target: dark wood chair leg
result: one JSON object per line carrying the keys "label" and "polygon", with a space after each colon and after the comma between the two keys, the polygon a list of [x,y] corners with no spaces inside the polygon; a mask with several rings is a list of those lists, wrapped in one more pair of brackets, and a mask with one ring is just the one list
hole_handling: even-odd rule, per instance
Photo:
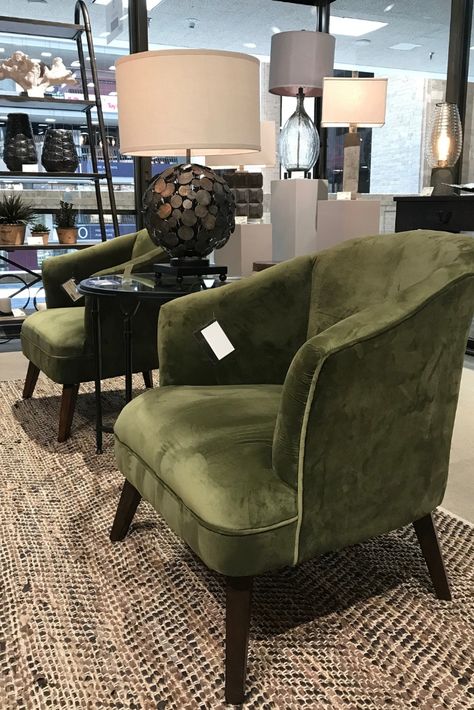
{"label": "dark wood chair leg", "polygon": [[444,565],[441,550],[434,522],[431,513],[418,520],[414,521],[413,525],[428,568],[433,585],[435,589],[436,595],[439,599],[450,601],[452,597],[449,582]]}
{"label": "dark wood chair leg", "polygon": [[228,577],[226,587],[226,645],[225,674],[225,698],[227,703],[238,705],[244,703],[247,660],[247,654],[251,609],[251,602],[253,577]]}
{"label": "dark wood chair leg", "polygon": [[142,372],[145,385],[146,388],[153,388],[153,373],[150,369],[149,371],[144,371],[143,374]]}
{"label": "dark wood chair leg", "polygon": [[69,438],[70,434],[73,417],[75,409],[76,401],[79,388],[79,384],[64,384],[62,393],[60,413],[58,438],[58,442],[64,442]]}
{"label": "dark wood chair leg", "polygon": [[110,538],[112,542],[123,540],[127,534],[129,528],[139,503],[141,499],[141,495],[129,481],[126,479],[124,484],[110,534]]}
{"label": "dark wood chair leg", "polygon": [[38,378],[40,371],[40,369],[30,361],[28,367],[23,390],[23,395],[22,395],[24,399],[32,397]]}

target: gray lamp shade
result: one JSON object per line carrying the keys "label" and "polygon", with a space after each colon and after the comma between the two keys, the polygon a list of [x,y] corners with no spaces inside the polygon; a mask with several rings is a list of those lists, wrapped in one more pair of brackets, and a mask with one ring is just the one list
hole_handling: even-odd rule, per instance
{"label": "gray lamp shade", "polygon": [[331,34],[311,31],[290,31],[278,33],[272,36],[271,44],[269,89],[270,93],[285,96],[295,96],[301,86],[305,96],[313,97],[322,95],[323,76],[332,76],[333,72],[335,45],[335,39]]}

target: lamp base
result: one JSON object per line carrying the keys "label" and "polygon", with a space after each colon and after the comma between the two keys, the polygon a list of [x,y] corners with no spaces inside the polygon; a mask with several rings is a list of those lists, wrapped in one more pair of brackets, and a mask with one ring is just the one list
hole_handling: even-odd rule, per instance
{"label": "lamp base", "polygon": [[350,131],[344,135],[344,154],[343,177],[343,192],[351,192],[351,199],[356,199],[359,189],[360,148],[362,138],[359,133]]}
{"label": "lamp base", "polygon": [[218,275],[221,282],[225,281],[227,277],[228,266],[216,265],[211,265],[208,259],[176,258],[172,258],[169,263],[158,263],[153,265],[153,270],[159,283],[161,282],[163,276],[175,276],[178,283],[182,283],[185,277],[192,277],[203,278],[207,276]]}
{"label": "lamp base", "polygon": [[432,195],[435,196],[452,195],[456,193],[450,185],[453,181],[453,173],[451,167],[440,167],[438,168],[433,168],[431,174],[431,179],[430,183],[433,188]]}

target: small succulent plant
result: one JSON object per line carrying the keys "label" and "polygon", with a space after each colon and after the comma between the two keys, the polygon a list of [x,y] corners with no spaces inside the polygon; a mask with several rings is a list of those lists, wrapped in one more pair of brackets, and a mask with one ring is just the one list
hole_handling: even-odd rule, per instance
{"label": "small succulent plant", "polygon": [[50,230],[47,226],[41,223],[35,223],[31,228],[31,233],[42,233],[49,232]]}
{"label": "small succulent plant", "polygon": [[58,228],[73,228],[76,226],[77,212],[73,207],[72,203],[61,200],[60,203],[60,210],[56,213],[55,220],[55,226]]}

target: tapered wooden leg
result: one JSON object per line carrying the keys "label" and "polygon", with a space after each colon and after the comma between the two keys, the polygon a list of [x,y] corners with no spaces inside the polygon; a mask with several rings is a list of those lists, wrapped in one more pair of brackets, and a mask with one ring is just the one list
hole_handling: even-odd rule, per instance
{"label": "tapered wooden leg", "polygon": [[39,368],[30,361],[28,365],[27,375],[26,376],[22,395],[24,399],[29,398],[32,396],[37,382],[40,371]]}
{"label": "tapered wooden leg", "polygon": [[146,388],[153,388],[153,374],[151,370],[147,371],[142,372],[145,385]]}
{"label": "tapered wooden leg", "polygon": [[112,542],[123,540],[127,533],[139,503],[141,499],[141,495],[129,481],[125,480],[120,499],[115,516],[110,534],[110,538]]}
{"label": "tapered wooden leg", "polygon": [[449,582],[444,565],[441,551],[435,525],[431,514],[429,514],[413,523],[416,534],[423,553],[437,597],[444,600],[452,600]]}
{"label": "tapered wooden leg", "polygon": [[228,577],[226,588],[226,627],[225,696],[226,702],[232,704],[240,704],[244,703],[247,660],[247,654],[250,620],[253,577]]}
{"label": "tapered wooden leg", "polygon": [[62,393],[59,425],[58,442],[65,442],[69,437],[79,388],[79,384],[64,384]]}

